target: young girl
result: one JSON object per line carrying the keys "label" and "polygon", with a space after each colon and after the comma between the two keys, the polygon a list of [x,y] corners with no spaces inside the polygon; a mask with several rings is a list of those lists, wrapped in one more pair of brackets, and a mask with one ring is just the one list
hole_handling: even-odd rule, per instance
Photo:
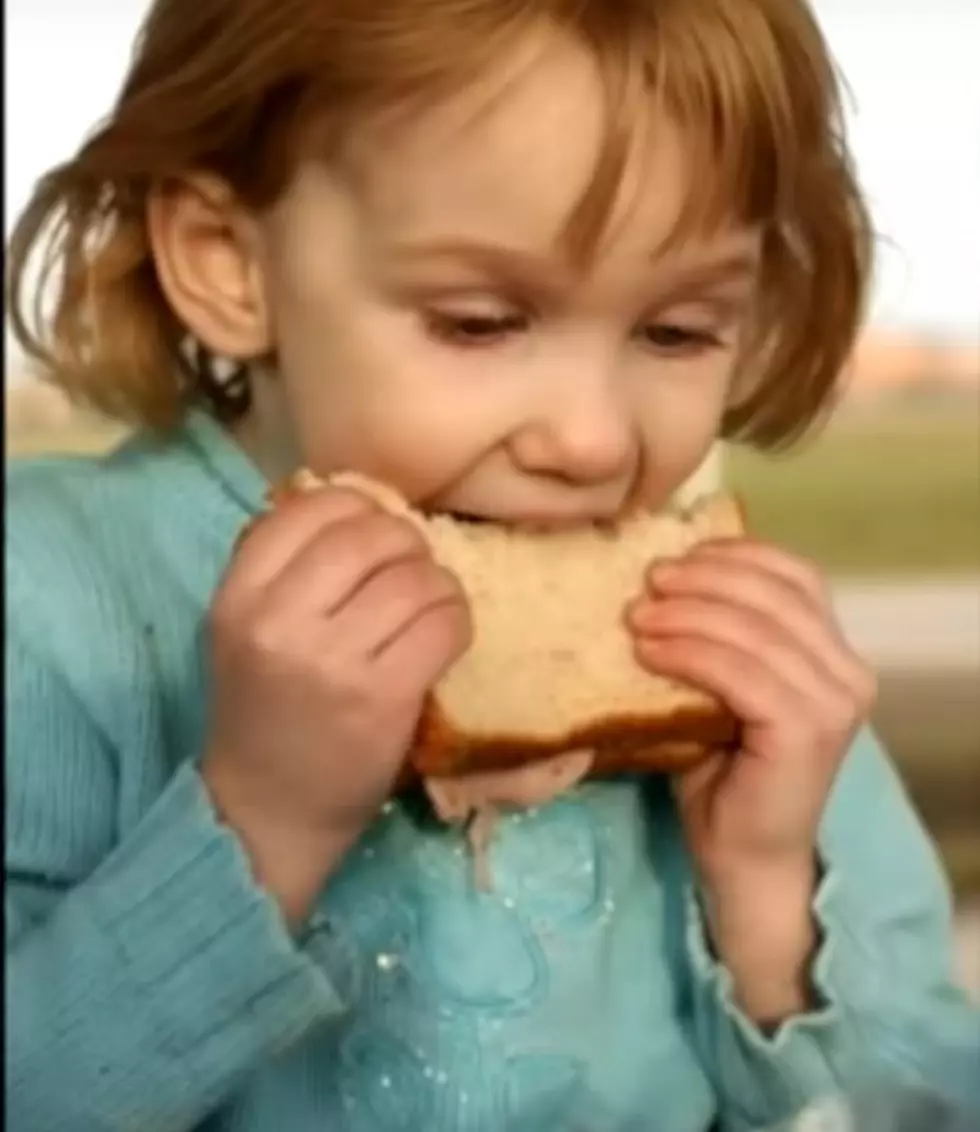
{"label": "young girl", "polygon": [[[505,818],[492,845],[493,893],[475,891],[461,833],[418,820],[392,789],[425,693],[468,644],[466,601],[405,526],[349,493],[327,489],[261,519],[268,485],[299,466],[373,474],[426,508],[546,527],[613,518],[632,494],[663,507],[722,435],[770,445],[798,433],[830,403],[859,321],[869,230],[843,145],[832,65],[801,0],[157,0],[116,108],[74,158],[42,179],[10,247],[11,319],[26,352],[70,395],[141,427],[107,459],[51,459],[10,469],[7,518],[7,1115],[16,1132],[225,1129],[229,1132],[602,1132],[749,1129],[784,1122],[814,1099],[875,1080],[967,1090],[980,1029],[949,980],[949,900],[934,854],[866,723],[874,682],[836,627],[822,580],[807,563],[750,538],[711,545],[652,575],[622,620],[641,665],[715,692],[744,720],[744,749],[673,781],[590,782],[539,812]],[[54,310],[37,309],[35,287],[53,288]],[[27,265],[44,246],[42,282]]]}

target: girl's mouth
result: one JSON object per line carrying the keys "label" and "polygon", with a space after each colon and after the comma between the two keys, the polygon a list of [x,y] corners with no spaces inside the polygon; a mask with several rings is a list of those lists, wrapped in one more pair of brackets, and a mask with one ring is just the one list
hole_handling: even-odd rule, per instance
{"label": "girl's mouth", "polygon": [[598,518],[594,516],[576,516],[572,517],[534,516],[496,517],[455,510],[441,512],[447,517],[460,524],[471,526],[496,526],[509,531],[531,534],[566,533],[578,530],[593,530],[607,534],[614,533],[618,525],[617,520]]}

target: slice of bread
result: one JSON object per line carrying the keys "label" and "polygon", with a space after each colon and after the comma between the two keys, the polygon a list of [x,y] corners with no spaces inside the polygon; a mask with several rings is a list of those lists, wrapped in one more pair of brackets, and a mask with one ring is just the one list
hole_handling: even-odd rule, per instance
{"label": "slice of bread", "polygon": [[[426,516],[408,506],[394,490],[352,473],[331,477],[330,484],[362,491],[383,506],[410,519],[424,533],[437,560],[457,575],[469,600],[474,628],[473,645],[427,698],[409,763],[419,776],[443,778],[515,767],[571,751],[593,749],[591,775],[671,771],[693,764],[709,751],[733,746],[737,739],[736,721],[713,697],[649,672],[638,666],[623,620],[625,606],[642,593],[645,575],[652,561],[680,556],[705,539],[738,535],[743,529],[741,508],[731,497],[711,496],[683,514],[634,514],[611,531],[595,527],[534,534],[489,523],[472,523],[444,515]],[[319,488],[324,482],[306,470],[296,475],[276,496]]]}

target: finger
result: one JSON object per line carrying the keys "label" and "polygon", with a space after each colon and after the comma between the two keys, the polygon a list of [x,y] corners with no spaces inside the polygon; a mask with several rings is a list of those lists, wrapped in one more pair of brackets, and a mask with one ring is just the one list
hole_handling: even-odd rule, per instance
{"label": "finger", "polygon": [[727,769],[732,759],[732,754],[728,751],[716,751],[687,768],[674,772],[670,778],[671,791],[682,807],[689,806],[694,799],[709,797],[709,791],[712,786]]}
{"label": "finger", "polygon": [[867,668],[849,646],[827,607],[816,604],[791,583],[751,563],[726,555],[705,554],[680,560],[652,573],[650,590],[664,598],[698,598],[717,601],[752,610],[759,615],[783,627],[786,633],[813,657],[818,658],[828,672],[847,687],[863,687],[867,681]]}
{"label": "finger", "polygon": [[277,616],[294,621],[308,621],[313,618],[335,615],[375,574],[396,563],[414,559],[421,564],[431,563],[431,553],[422,533],[406,520],[378,509],[330,525],[283,568],[267,587],[263,599],[263,607],[277,610]]}
{"label": "finger", "polygon": [[825,609],[831,606],[830,596],[824,576],[814,564],[769,543],[746,537],[710,540],[693,547],[688,558],[709,561],[726,561],[740,564],[776,579],[793,589],[810,603]]}
{"label": "finger", "polygon": [[374,659],[428,609],[455,601],[465,601],[458,581],[450,572],[423,558],[410,558],[392,564],[380,570],[367,580],[349,601],[325,623],[324,630],[334,641],[342,641],[359,656]]}
{"label": "finger", "polygon": [[222,586],[221,595],[226,602],[237,602],[263,589],[305,548],[311,544],[330,525],[347,521],[355,517],[378,512],[380,508],[364,495],[355,491],[326,488],[291,497],[275,510],[261,515],[240,535],[236,550]]}
{"label": "finger", "polygon": [[377,656],[374,665],[375,671],[393,687],[400,688],[407,694],[413,694],[416,689],[430,690],[438,683],[470,645],[472,638],[472,626],[468,606],[460,600],[452,600],[422,610]]}
{"label": "finger", "polygon": [[638,660],[652,672],[688,683],[716,697],[748,727],[768,727],[784,719],[800,724],[809,715],[809,703],[790,684],[759,659],[730,645],[702,638],[690,637],[651,638],[643,637],[634,644]]}
{"label": "finger", "polygon": [[640,637],[701,637],[751,654],[776,671],[803,696],[819,697],[831,692],[842,697],[850,691],[849,677],[831,633],[811,632],[812,641],[805,640],[805,634],[795,633],[789,625],[748,607],[697,596],[641,601],[628,611],[629,627]]}

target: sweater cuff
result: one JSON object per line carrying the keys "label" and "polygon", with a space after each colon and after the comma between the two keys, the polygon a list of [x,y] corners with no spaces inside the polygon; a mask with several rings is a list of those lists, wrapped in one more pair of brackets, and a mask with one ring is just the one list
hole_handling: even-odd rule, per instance
{"label": "sweater cuff", "polygon": [[207,1082],[230,1062],[242,1065],[289,1047],[311,1027],[344,1013],[342,990],[351,986],[350,968],[332,942],[326,924],[312,926],[302,947],[292,938],[274,900],[257,885],[242,846],[233,832],[219,824],[203,782],[193,765],[185,763],[127,841],[127,854],[111,858],[90,880],[92,918],[115,950],[122,970],[156,1019],[162,1037],[190,1072]]}
{"label": "sweater cuff", "polygon": [[693,886],[686,892],[686,944],[693,977],[693,1004],[696,1028],[711,1056],[720,1094],[726,1098],[725,1108],[734,1128],[758,1128],[791,1117],[818,1099],[838,1096],[848,1073],[841,1071],[855,1036],[840,1003],[847,997],[841,992],[850,979],[848,950],[838,945],[840,887],[834,873],[824,871],[812,904],[821,939],[809,973],[816,1007],[783,1021],[773,1033],[764,1033],[735,1002],[733,976],[713,955],[701,903]]}

